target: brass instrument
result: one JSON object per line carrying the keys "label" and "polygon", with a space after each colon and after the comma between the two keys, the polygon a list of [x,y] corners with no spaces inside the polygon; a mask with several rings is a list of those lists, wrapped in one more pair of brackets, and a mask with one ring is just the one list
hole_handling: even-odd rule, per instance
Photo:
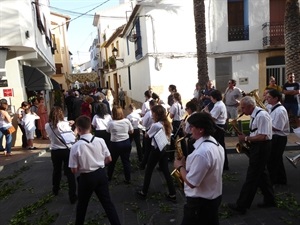
{"label": "brass instrument", "polygon": [[243,94],[246,96],[249,96],[254,98],[256,102],[256,105],[263,109],[267,111],[266,107],[262,101],[261,101],[259,96],[258,94],[259,90],[257,89],[252,90],[251,92]]}
{"label": "brass instrument", "polygon": [[[236,144],[236,148],[235,148],[238,154],[239,153],[245,153],[249,158],[250,154],[250,150],[249,152],[250,147],[250,143],[248,142],[240,142]],[[230,124],[232,125],[232,127],[238,135],[242,135],[242,132],[237,128],[236,123],[237,119],[239,118],[245,114],[242,113],[238,118],[234,120],[232,120]]]}
{"label": "brass instrument", "polygon": [[[175,144],[176,150],[176,156],[177,160],[181,160],[183,157],[184,156],[183,153],[181,146],[181,139],[182,141],[185,137],[185,136],[177,139]],[[181,172],[176,169],[174,169],[171,174],[171,176],[173,176],[175,178],[179,185],[180,189],[182,189],[184,184],[184,181],[180,173]]]}
{"label": "brass instrument", "polygon": [[291,158],[287,156],[286,157],[291,164],[296,168],[298,167],[296,166],[297,164],[300,160],[300,154],[297,155],[292,158]]}

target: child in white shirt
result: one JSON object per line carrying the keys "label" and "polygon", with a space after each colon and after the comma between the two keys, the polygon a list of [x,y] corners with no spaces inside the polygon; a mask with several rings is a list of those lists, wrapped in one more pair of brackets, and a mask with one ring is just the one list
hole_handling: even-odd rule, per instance
{"label": "child in white shirt", "polygon": [[26,133],[27,141],[27,145],[29,150],[33,150],[38,148],[34,147],[33,146],[33,142],[35,130],[36,129],[35,122],[36,119],[40,119],[40,117],[36,114],[31,112],[30,108],[26,108],[28,109],[25,109],[25,114],[23,118],[22,119],[22,123]]}

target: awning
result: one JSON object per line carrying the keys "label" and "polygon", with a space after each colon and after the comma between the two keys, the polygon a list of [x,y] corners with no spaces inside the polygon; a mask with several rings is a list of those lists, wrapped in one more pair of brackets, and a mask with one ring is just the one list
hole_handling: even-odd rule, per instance
{"label": "awning", "polygon": [[52,90],[53,88],[53,86],[50,79],[47,75],[37,68],[24,65],[23,66],[23,70],[25,86],[26,87],[28,91],[47,90]]}
{"label": "awning", "polygon": [[59,83],[55,80],[51,78],[50,77],[53,88],[53,90],[61,90],[61,87]]}

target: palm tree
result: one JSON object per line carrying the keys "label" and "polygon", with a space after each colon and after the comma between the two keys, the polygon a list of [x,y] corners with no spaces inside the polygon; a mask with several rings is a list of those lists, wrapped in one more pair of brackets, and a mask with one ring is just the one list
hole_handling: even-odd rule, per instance
{"label": "palm tree", "polygon": [[300,78],[300,17],[299,4],[299,0],[286,0],[285,19],[284,23],[285,29],[285,58],[286,70],[286,74],[295,73],[295,78],[298,82]]}
{"label": "palm tree", "polygon": [[201,89],[204,89],[206,84],[209,79],[208,74],[207,58],[206,37],[205,16],[205,7],[204,0],[194,0],[194,9],[195,27],[196,35],[197,57],[198,77],[198,81],[201,87]]}

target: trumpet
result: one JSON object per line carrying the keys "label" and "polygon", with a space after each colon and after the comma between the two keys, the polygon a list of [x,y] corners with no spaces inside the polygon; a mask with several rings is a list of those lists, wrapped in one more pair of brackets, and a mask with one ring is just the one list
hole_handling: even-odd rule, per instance
{"label": "trumpet", "polygon": [[[176,150],[176,156],[177,160],[181,160],[183,157],[184,156],[183,153],[181,146],[181,139],[182,141],[185,137],[186,136],[179,138],[178,138],[175,144]],[[173,176],[178,183],[179,184],[179,188],[182,189],[183,189],[184,181],[180,173],[181,172],[176,169],[175,169],[171,172],[171,176]]]}
{"label": "trumpet", "polygon": [[290,163],[296,168],[298,167],[296,166],[297,164],[300,160],[300,154],[297,155],[292,158],[288,157],[289,156],[285,156]]}

